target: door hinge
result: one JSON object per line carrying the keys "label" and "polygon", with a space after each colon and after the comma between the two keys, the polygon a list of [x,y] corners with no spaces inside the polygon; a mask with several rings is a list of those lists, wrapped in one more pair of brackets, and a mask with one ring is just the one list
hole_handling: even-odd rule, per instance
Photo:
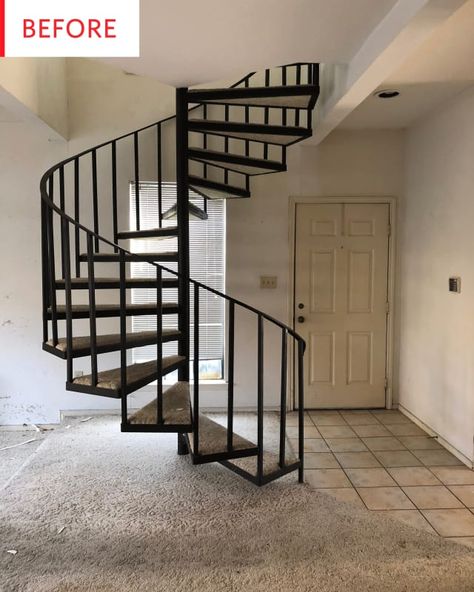
{"label": "door hinge", "polygon": [[388,387],[388,378],[385,378],[384,381],[384,387],[386,391]]}
{"label": "door hinge", "polygon": [[391,234],[392,227],[390,223],[388,226],[388,235],[390,238]]}
{"label": "door hinge", "polygon": [[390,312],[390,302],[387,301],[386,304],[386,313],[389,314]]}

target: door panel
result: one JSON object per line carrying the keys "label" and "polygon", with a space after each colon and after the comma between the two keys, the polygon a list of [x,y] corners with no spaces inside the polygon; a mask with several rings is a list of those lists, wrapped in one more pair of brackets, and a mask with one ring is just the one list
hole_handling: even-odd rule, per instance
{"label": "door panel", "polygon": [[307,408],[348,408],[385,406],[385,381],[389,208],[388,204],[354,204],[333,203],[329,204],[298,204],[296,219],[295,318],[303,317],[303,322],[296,325],[296,329],[306,339],[308,346],[305,362],[306,404]]}

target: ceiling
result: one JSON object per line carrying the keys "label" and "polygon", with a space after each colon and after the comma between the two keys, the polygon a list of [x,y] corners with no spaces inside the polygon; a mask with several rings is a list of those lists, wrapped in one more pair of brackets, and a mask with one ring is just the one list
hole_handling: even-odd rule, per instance
{"label": "ceiling", "polygon": [[421,117],[465,89],[474,84],[474,0],[470,0],[456,12],[424,43],[410,57],[400,68],[388,77],[378,89],[395,89],[400,91],[400,96],[389,100],[383,100],[371,95],[344,120],[340,127],[345,129],[390,128],[403,128],[408,127]]}
{"label": "ceiling", "polygon": [[332,63],[348,63],[371,32],[396,4],[398,0],[203,0],[191,2],[187,0],[141,0],[141,58],[116,58],[104,60],[132,73],[150,76],[173,86],[189,86],[231,77],[236,73],[246,72],[254,69],[299,61],[308,61]]}

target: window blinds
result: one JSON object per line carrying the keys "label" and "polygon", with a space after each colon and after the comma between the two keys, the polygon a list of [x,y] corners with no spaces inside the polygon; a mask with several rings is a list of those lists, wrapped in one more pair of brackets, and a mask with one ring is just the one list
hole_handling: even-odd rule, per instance
{"label": "window blinds", "polygon": [[[190,220],[190,273],[192,278],[219,291],[224,291],[225,275],[225,200],[209,200],[207,209],[208,221]],[[224,349],[224,319],[225,315],[224,300],[204,290],[200,290],[200,316],[199,320],[200,338],[200,360],[214,360],[222,362]],[[141,230],[158,228],[158,182],[140,182],[139,186]],[[144,252],[177,251],[177,238],[131,240],[131,248],[132,252]],[[176,183],[167,182],[162,184],[162,194],[163,212],[176,204]],[[156,277],[156,269],[147,263],[135,262],[131,264],[131,276],[137,278]],[[141,316],[132,318],[132,331],[154,330],[156,326],[156,316]],[[132,303],[148,303],[156,301],[156,291],[152,289],[132,289]],[[156,359],[156,345],[134,350],[133,358],[136,363]],[[130,228],[135,228],[135,183],[130,183]],[[163,328],[177,327],[177,315],[165,315],[163,319]],[[163,301],[177,301],[177,289],[166,289],[163,293]],[[177,343],[168,343],[163,346],[164,355],[171,355],[177,352]],[[190,200],[199,207],[203,208],[203,198],[190,190]],[[163,227],[176,226],[176,220],[163,220]],[[167,268],[177,270],[177,263],[164,263]],[[193,310],[191,305],[191,332],[194,327]],[[193,354],[191,333],[191,359]],[[191,288],[191,300],[194,294]],[[164,277],[171,276],[165,272]]]}

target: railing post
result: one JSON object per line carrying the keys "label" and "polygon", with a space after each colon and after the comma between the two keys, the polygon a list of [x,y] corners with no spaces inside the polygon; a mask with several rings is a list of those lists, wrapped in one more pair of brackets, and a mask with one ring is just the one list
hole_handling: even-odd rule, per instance
{"label": "railing post", "polygon": [[[80,221],[80,177],[79,158],[74,159],[74,203],[75,221],[79,223]],[[75,228],[75,249],[74,247],[75,255],[75,272],[76,278],[80,278],[80,233],[79,228],[77,225]]]}
{"label": "railing post", "polygon": [[233,448],[233,430],[234,408],[234,371],[235,351],[234,347],[235,343],[235,304],[231,300],[229,303],[229,317],[228,321],[229,327],[228,356],[228,407],[227,430],[227,446],[229,453]]}
{"label": "railing post", "polygon": [[298,441],[299,459],[300,463],[298,472],[299,476],[299,482],[304,483],[304,352],[305,346],[304,341],[298,339],[298,346],[297,350],[298,360],[298,419],[299,426],[298,435]]}
{"label": "railing post", "polygon": [[186,363],[181,366],[178,372],[180,381],[189,381],[189,363],[190,359],[189,352],[190,334],[189,311],[189,198],[188,177],[188,109],[187,88],[177,88],[176,93],[176,166],[177,200],[178,248],[179,294],[179,305],[178,326],[181,335],[179,340],[178,353],[186,358]]}
{"label": "railing post", "polygon": [[97,337],[96,314],[95,274],[94,267],[94,254],[93,235],[89,233],[87,235],[87,252],[88,274],[89,302],[89,310],[90,320],[89,324],[91,355],[91,386],[94,387],[97,385],[98,377],[97,350]]}
{"label": "railing post", "polygon": [[[56,286],[55,246],[54,243],[54,229],[53,210],[48,206],[46,213],[47,227],[48,255],[49,295],[49,304],[51,312],[52,334],[53,346],[58,345],[58,328],[57,309]],[[49,196],[52,202],[54,200],[54,175],[52,175],[49,180]]]}
{"label": "railing post", "polygon": [[193,451],[195,455],[199,455],[199,315],[199,288],[197,284],[194,284],[194,310],[193,319],[194,325],[193,370]]}
{"label": "railing post", "polygon": [[92,164],[92,186],[93,208],[94,230],[95,235],[94,242],[95,252],[99,252],[100,248],[99,239],[98,237],[99,233],[99,215],[98,192],[97,162],[97,150],[93,149],[91,154]]}
{"label": "railing post", "polygon": [[280,436],[279,459],[279,464],[282,469],[285,465],[285,455],[286,433],[287,394],[287,331],[282,328],[281,359],[281,389],[280,412]]}
{"label": "railing post", "polygon": [[[118,233],[118,217],[117,194],[117,160],[116,145],[116,141],[113,141],[111,145],[111,163],[112,185],[112,202],[113,224],[113,228],[114,242],[116,245],[118,241],[117,237]],[[114,247],[114,252],[118,252],[117,247]]]}
{"label": "railing post", "polygon": [[162,271],[161,267],[156,267],[156,279],[157,285],[156,289],[157,321],[157,371],[158,375],[157,380],[157,424],[163,424],[163,381],[162,370],[163,352],[162,329],[163,324],[162,319]]}
{"label": "railing post", "polygon": [[158,200],[158,227],[162,228],[163,215],[162,192],[162,128],[162,124],[158,122],[157,129],[157,178]]}
{"label": "railing post", "polygon": [[257,480],[260,485],[263,479],[263,448],[264,440],[263,436],[264,422],[264,340],[263,317],[259,313],[258,318],[257,351],[257,445],[258,449],[257,456]]}
{"label": "railing post", "polygon": [[119,266],[120,288],[120,340],[121,344],[120,351],[120,361],[121,407],[122,427],[128,424],[127,395],[126,387],[127,383],[127,337],[126,314],[126,269],[125,252],[120,250]]}
{"label": "railing post", "polygon": [[50,306],[49,289],[49,265],[48,260],[49,256],[48,251],[48,235],[47,206],[43,198],[41,201],[41,247],[42,269],[42,312],[43,334],[43,343],[47,342],[49,337],[48,324],[48,310]]}
{"label": "railing post", "polygon": [[61,218],[61,222],[63,229],[62,233],[64,238],[63,254],[64,258],[64,269],[65,273],[64,277],[65,283],[65,300],[66,322],[66,332],[67,378],[67,383],[73,383],[73,331],[72,308],[71,264],[70,255],[70,240],[69,223],[65,218]]}
{"label": "railing post", "polygon": [[134,167],[135,189],[135,203],[136,225],[136,229],[138,232],[141,228],[140,219],[140,189],[139,166],[139,143],[138,132],[134,132]]}

